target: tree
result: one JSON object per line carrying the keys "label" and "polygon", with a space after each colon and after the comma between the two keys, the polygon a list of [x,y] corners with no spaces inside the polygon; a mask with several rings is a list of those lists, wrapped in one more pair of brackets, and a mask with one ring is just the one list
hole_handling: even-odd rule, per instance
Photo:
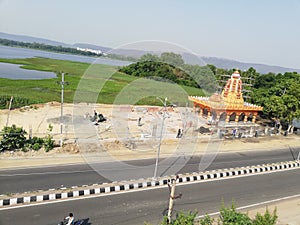
{"label": "tree", "polygon": [[264,75],[258,77],[255,83],[256,90],[253,91],[252,98],[252,103],[263,105],[264,109],[263,114],[271,119],[280,119],[283,124],[289,132],[293,131],[292,123],[293,119],[300,118],[300,74],[288,72],[284,74],[276,74],[271,73]]}
{"label": "tree", "polygon": [[270,99],[265,99],[266,102],[264,104],[264,111],[269,114],[267,115],[271,118],[283,118],[287,109],[287,108],[283,100],[280,96],[274,96],[274,95],[269,98]]}
{"label": "tree", "polygon": [[212,93],[217,90],[217,84],[216,79],[212,70],[211,71],[211,66],[207,66],[191,65],[184,65],[183,67],[184,69],[197,84],[199,88],[200,87],[205,91],[211,94]]}
{"label": "tree", "polygon": [[183,70],[182,69],[166,63],[161,62],[149,61],[141,61],[143,62],[138,62],[121,68],[119,71],[125,73],[129,75],[140,77],[145,77],[154,79],[162,81],[170,81],[178,84],[195,87],[198,87],[197,83],[192,78],[192,77]]}
{"label": "tree", "polygon": [[181,55],[180,54],[176,54],[172,52],[165,52],[161,54],[160,59],[162,62],[172,65],[176,67],[180,67],[184,64],[184,60],[183,60]]}
{"label": "tree", "polygon": [[249,67],[251,68],[247,68],[249,69],[243,72],[241,72],[241,76],[247,78],[251,78],[255,79],[261,75],[252,67]]}
{"label": "tree", "polygon": [[257,77],[255,81],[254,86],[256,88],[269,88],[273,87],[276,81],[276,77],[274,73],[268,73],[268,74],[260,76]]}
{"label": "tree", "polygon": [[159,62],[160,60],[160,59],[157,55],[153,55],[148,53],[144,55],[138,60],[141,62],[146,61]]}

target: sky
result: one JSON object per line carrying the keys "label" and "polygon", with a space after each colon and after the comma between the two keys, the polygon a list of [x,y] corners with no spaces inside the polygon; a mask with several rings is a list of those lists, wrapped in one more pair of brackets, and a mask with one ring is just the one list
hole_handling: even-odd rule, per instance
{"label": "sky", "polygon": [[128,43],[140,42],[151,40],[173,43],[191,51],[199,56],[217,57],[236,60],[243,62],[261,63],[300,69],[300,0],[150,0],[44,0],[0,0],[0,31],[13,34],[20,34],[49,39],[70,44],[79,43],[88,43],[115,48],[128,45]]}

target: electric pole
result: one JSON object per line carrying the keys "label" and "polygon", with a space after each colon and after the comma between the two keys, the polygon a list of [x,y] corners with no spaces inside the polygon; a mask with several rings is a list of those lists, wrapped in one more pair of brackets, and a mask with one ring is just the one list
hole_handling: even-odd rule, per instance
{"label": "electric pole", "polygon": [[160,136],[158,147],[157,155],[156,160],[154,173],[154,177],[152,178],[156,179],[157,175],[157,171],[159,159],[160,151],[161,146],[162,138],[163,131],[164,121],[166,117],[167,103],[167,96],[164,101],[164,103],[161,98],[157,97],[157,99],[158,99],[163,103],[164,107],[163,117],[162,120]]}
{"label": "electric pole", "polygon": [[64,73],[62,73],[62,78],[61,82],[56,82],[61,85],[61,108],[60,125],[60,147],[62,147],[63,143],[63,112],[64,96],[64,85],[68,85],[68,82],[65,82],[64,79]]}
{"label": "electric pole", "polygon": [[178,180],[179,176],[177,175],[175,179],[173,177],[171,180],[171,185],[169,182],[168,185],[170,193],[169,205],[168,212],[168,223],[170,224],[172,220],[172,214],[174,202],[174,199],[180,198],[182,197],[182,193],[178,194],[180,195],[175,196],[175,192],[176,182]]}
{"label": "electric pole", "polygon": [[9,109],[6,123],[6,128],[8,126],[10,113],[11,109],[12,102],[13,100],[13,96],[11,96],[9,104]]}

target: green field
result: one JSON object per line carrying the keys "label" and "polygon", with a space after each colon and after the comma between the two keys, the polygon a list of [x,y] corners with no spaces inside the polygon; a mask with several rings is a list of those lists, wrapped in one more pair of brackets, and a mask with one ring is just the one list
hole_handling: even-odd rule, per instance
{"label": "green field", "polygon": [[[155,93],[159,93],[163,97],[166,90],[172,89],[176,84],[166,83],[142,79],[144,80],[136,85],[134,81],[139,78],[118,72],[118,67],[106,65],[82,63],[78,62],[59,60],[44,58],[29,58],[27,59],[0,59],[0,62],[18,64],[22,65],[21,68],[33,70],[50,71],[58,74],[57,78],[38,80],[15,80],[0,78],[0,98],[11,96],[22,98],[27,100],[31,103],[44,103],[52,101],[60,101],[61,91],[61,86],[57,83],[61,81],[61,72],[65,72],[65,81],[69,83],[65,88],[64,95],[64,101],[70,103],[76,101],[93,102],[111,104],[115,102],[117,96],[122,95],[124,101],[128,98],[130,101],[130,94],[139,95],[147,91],[151,92],[152,89],[157,89]],[[156,98],[149,96],[138,100],[135,104],[151,104],[156,105],[160,103]],[[179,87],[190,95],[203,95],[202,91],[196,88],[181,86]],[[129,87],[133,92],[123,94],[122,90]],[[168,93],[172,95],[175,100],[177,91]],[[126,102],[119,102],[125,104]],[[94,99],[96,95],[97,99]]]}

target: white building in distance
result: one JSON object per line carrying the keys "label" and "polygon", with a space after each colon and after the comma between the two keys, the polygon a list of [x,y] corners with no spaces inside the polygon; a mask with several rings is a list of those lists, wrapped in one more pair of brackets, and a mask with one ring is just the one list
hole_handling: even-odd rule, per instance
{"label": "white building in distance", "polygon": [[100,50],[96,50],[87,48],[81,48],[77,47],[76,49],[80,51],[89,52],[99,55],[107,55]]}

